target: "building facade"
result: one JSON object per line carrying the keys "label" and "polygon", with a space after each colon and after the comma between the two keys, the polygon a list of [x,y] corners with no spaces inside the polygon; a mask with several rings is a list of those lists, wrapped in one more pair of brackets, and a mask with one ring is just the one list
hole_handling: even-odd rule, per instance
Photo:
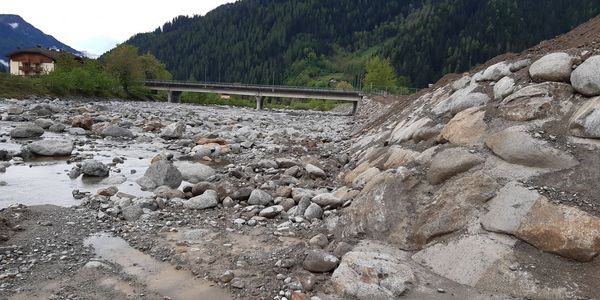
{"label": "building facade", "polygon": [[62,55],[67,55],[72,56],[76,59],[81,60],[81,58],[77,57],[70,53],[42,48],[31,48],[27,49],[19,49],[11,53],[7,54],[7,56],[10,60],[9,69],[10,74],[20,76],[32,76],[45,75],[53,71],[58,57]]}

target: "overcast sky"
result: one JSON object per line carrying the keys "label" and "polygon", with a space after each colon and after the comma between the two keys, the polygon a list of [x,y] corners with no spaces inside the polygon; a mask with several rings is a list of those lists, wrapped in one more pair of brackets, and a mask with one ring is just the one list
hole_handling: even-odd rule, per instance
{"label": "overcast sky", "polygon": [[231,2],[235,0],[166,0],[162,1],[150,0],[110,0],[96,1],[82,0],[78,1],[68,0],[54,0],[50,1],[36,0],[28,1],[2,1],[0,13],[20,15],[28,22],[45,33],[52,35],[60,41],[80,51],[86,51],[96,54],[101,54],[112,48],[118,43],[123,42],[136,33],[152,31],[178,15],[187,15],[204,14],[220,5]]}

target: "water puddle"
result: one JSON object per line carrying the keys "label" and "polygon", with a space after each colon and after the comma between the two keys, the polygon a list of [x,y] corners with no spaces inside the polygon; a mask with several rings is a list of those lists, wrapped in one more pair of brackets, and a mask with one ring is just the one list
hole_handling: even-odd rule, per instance
{"label": "water puddle", "polygon": [[227,300],[232,298],[218,287],[212,287],[206,282],[196,278],[188,271],[177,270],[170,264],[158,261],[151,257],[129,246],[127,242],[120,238],[105,234],[97,234],[88,238],[84,241],[84,245],[93,247],[97,256],[109,262],[120,265],[126,274],[136,277],[139,282],[145,285],[151,290],[165,297],[180,300]]}

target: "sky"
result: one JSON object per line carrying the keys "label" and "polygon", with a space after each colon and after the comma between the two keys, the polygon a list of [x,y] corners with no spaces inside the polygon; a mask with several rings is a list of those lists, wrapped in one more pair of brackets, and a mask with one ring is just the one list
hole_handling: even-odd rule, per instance
{"label": "sky", "polygon": [[223,4],[236,1],[232,0],[170,0],[166,1],[146,0],[109,0],[97,1],[81,0],[77,1],[69,0],[30,0],[25,2],[21,1],[3,1],[0,11],[3,14],[18,14],[26,21],[45,33],[53,36],[62,42],[80,51],[87,51],[93,54],[99,55],[113,48],[116,44],[121,43],[137,33],[152,31],[179,15],[202,15]]}

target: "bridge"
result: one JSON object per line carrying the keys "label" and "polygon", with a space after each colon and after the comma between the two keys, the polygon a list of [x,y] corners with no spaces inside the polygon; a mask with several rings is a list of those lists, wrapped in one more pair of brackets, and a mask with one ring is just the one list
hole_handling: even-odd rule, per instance
{"label": "bridge", "polygon": [[264,101],[265,97],[285,98],[314,99],[351,102],[353,105],[352,115],[356,113],[358,107],[358,103],[362,100],[363,95],[361,91],[317,88],[260,85],[217,83],[191,82],[173,81],[144,81],[145,86],[151,90],[168,92],[168,101],[174,103],[180,102],[181,92],[208,93],[230,95],[253,96],[256,100],[256,109],[261,110],[264,108]]}

